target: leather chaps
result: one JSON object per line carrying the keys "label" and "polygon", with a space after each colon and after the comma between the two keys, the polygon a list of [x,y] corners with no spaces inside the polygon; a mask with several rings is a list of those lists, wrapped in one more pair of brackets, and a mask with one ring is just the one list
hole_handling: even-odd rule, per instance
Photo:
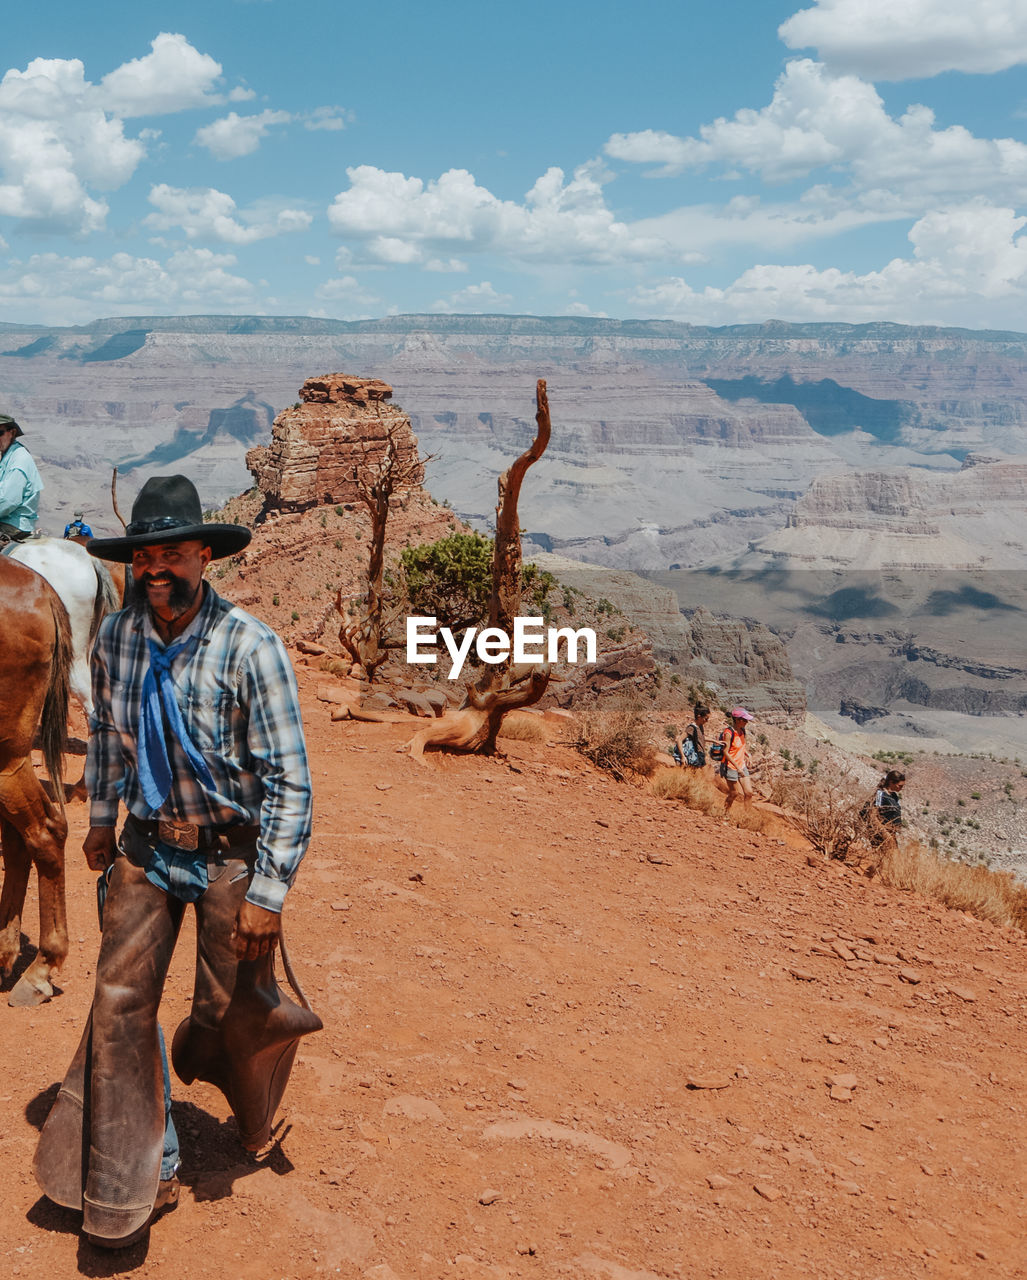
{"label": "leather chaps", "polygon": [[[143,1225],[151,1213],[159,1184],[164,1128],[163,1082],[157,1027],[158,1009],[185,906],[145,878],[146,845],[126,831],[110,879],[92,1010],[83,1037],[40,1137],[33,1169],[41,1189],[53,1202],[84,1211],[83,1230],[91,1235],[117,1240]],[[243,1142],[252,1150],[266,1142],[300,1036],[321,1027],[320,1019],[278,992],[270,961],[238,962],[231,933],[251,877],[255,849],[245,848],[245,858],[213,851],[208,858],[209,887],[196,902],[197,956],[192,1013],[176,1034],[172,1060],[184,1080],[209,1079],[221,1088],[236,1113]]]}

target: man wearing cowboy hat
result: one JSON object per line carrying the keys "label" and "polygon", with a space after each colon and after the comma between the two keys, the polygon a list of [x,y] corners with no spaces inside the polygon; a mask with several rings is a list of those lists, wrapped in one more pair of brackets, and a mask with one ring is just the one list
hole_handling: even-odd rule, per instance
{"label": "man wearing cowboy hat", "polygon": [[[44,1192],[55,1202],[84,1211],[83,1230],[92,1244],[117,1249],[140,1239],[159,1212],[177,1202],[177,1142],[170,1120],[170,1090],[156,1014],[186,903],[195,903],[197,929],[197,963],[192,1012],[175,1037],[175,1066],[188,1082],[198,1076],[218,1082],[234,1105],[243,1143],[253,1150],[265,1143],[290,1065],[285,1042],[319,1026],[315,1015],[289,1023],[288,1001],[269,1000],[276,1009],[243,1026],[238,1020],[280,936],[280,912],[311,833],[311,788],[294,674],[280,640],[270,628],[218,596],[202,576],[209,562],[241,551],[251,541],[248,528],[203,522],[198,493],[188,478],[175,476],[149,478],[137,498],[124,537],[91,540],[86,547],[94,555],[132,565],[134,602],[102,623],[92,658],[94,701],[86,775],[91,800],[90,827],[83,846],[88,865],[108,881],[90,1022],[38,1144],[34,1171]],[[120,837],[115,833],[120,800],[128,811]]]}
{"label": "man wearing cowboy hat", "polygon": [[0,542],[22,541],[34,531],[38,514],[38,502],[43,486],[37,467],[29,451],[20,441],[23,431],[14,418],[6,414],[0,414]]}

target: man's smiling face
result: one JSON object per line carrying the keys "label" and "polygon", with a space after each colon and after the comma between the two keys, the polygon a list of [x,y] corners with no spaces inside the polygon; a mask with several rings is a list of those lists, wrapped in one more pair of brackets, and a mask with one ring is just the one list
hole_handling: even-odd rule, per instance
{"label": "man's smiling face", "polygon": [[149,545],[135,549],[132,556],[133,586],[134,603],[148,605],[155,616],[165,622],[170,622],[193,609],[198,603],[203,573],[211,559],[211,549],[198,539]]}

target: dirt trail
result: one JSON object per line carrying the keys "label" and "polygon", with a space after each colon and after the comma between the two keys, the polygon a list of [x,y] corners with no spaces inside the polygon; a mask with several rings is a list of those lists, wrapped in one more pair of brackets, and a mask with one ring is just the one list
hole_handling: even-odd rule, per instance
{"label": "dirt trail", "polygon": [[[92,878],[79,854],[86,807],[74,804],[68,862],[72,950],[58,999],[35,1012],[0,1007],[0,1153],[6,1181],[0,1214],[0,1257],[4,1276],[103,1276],[400,1280],[521,1277],[644,1280],[666,1277],[813,1277],[826,1280],[1023,1276],[1025,976],[1026,940],[827,865],[808,866],[805,853],[657,800],[597,773],[567,746],[506,742],[506,759],[432,758],[424,769],[396,751],[403,727],[335,722],[314,695],[320,674],[299,668],[316,784],[316,833],[286,911],[293,960],[327,1028],[302,1047],[282,1114],[280,1142],[260,1161],[243,1154],[221,1096],[208,1086],[176,1087],[175,1113],[184,1146],[183,1201],[135,1250],[109,1257],[79,1242],[76,1216],[40,1199],[29,1169],[36,1133],[83,1026],[97,944]],[[172,1028],[187,1009],[192,943],[182,939],[167,990],[162,1021]]]}

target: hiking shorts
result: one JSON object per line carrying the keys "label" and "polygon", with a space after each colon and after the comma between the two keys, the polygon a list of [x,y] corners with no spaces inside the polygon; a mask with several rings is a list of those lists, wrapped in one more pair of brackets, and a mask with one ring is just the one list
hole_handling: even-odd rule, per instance
{"label": "hiking shorts", "polygon": [[733,769],[725,766],[724,776],[728,782],[738,782],[741,778],[750,776],[750,770],[746,767],[739,771]]}

